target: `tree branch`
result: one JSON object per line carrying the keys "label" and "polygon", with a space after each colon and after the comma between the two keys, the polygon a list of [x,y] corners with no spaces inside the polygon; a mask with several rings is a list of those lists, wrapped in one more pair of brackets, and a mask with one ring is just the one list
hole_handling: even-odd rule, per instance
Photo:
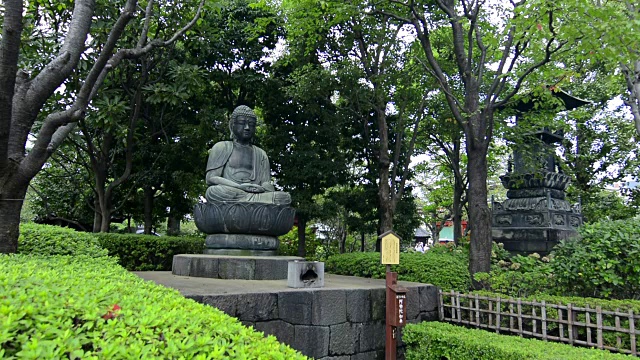
{"label": "tree branch", "polygon": [[[408,148],[405,161],[406,163],[400,183],[399,188],[397,191],[397,196],[394,197],[394,209],[399,200],[402,196],[404,192],[405,185],[408,175],[410,164],[410,158],[413,153],[414,148],[418,133],[418,128],[419,124],[422,119],[422,116],[418,115],[414,123],[413,135]],[[421,105],[419,114],[422,114],[424,110],[425,101],[423,97]]]}
{"label": "tree branch", "polygon": [[201,14],[204,0],[200,1],[199,6],[193,19],[178,31],[168,40],[157,39],[140,48],[130,49],[121,49],[113,54],[117,42],[122,35],[127,24],[133,17],[136,6],[137,0],[128,0],[123,11],[110,32],[108,38],[97,59],[86,78],[71,108],[65,111],[48,116],[45,120],[32,151],[26,157],[21,169],[29,179],[35,176],[51,153],[58,146],[60,142],[69,132],[70,128],[62,129],[56,136],[56,140],[51,148],[49,145],[58,128],[68,123],[77,121],[84,116],[84,112],[92,98],[94,97],[109,71],[118,65],[123,58],[131,59],[144,55],[156,47],[169,45],[175,41],[194,25]]}
{"label": "tree branch", "polygon": [[91,21],[95,6],[95,0],[79,0],[75,2],[69,29],[59,52],[55,59],[48,63],[41,72],[30,81],[25,84],[24,97],[13,103],[15,107],[12,112],[11,121],[11,137],[9,141],[9,154],[16,156],[23,155],[26,142],[32,126],[46,101],[71,73],[75,69],[84,50],[84,45],[91,26]]}

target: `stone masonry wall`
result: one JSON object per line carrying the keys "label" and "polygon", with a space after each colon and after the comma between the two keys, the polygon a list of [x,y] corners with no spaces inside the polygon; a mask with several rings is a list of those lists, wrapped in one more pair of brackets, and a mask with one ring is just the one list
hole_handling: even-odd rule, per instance
{"label": "stone masonry wall", "polygon": [[[289,345],[306,355],[318,359],[329,360],[384,359],[385,331],[385,288],[365,289],[327,289],[319,288],[267,293],[231,294],[204,296],[198,295],[186,296],[199,302],[213,306],[238,319],[248,326],[253,326],[256,330],[273,335],[280,341]],[[407,322],[416,322],[437,320],[437,288],[431,284],[408,287],[407,300]],[[404,358],[403,353],[404,347],[400,338],[398,349],[399,359]]]}

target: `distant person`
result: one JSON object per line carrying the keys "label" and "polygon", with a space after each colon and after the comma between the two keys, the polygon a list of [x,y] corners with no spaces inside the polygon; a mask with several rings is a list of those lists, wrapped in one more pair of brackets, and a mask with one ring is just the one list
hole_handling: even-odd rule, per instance
{"label": "distant person", "polygon": [[418,252],[424,253],[424,246],[423,242],[420,242],[416,244],[415,250]]}

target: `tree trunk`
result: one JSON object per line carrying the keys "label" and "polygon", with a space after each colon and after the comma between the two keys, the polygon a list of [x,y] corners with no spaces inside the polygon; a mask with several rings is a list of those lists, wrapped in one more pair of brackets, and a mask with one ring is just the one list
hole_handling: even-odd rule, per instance
{"label": "tree trunk", "polygon": [[[577,118],[576,125],[575,150],[576,149],[574,170],[575,178],[572,182],[572,184],[578,191],[578,195],[582,200],[583,206],[589,206],[590,200],[589,191],[591,176],[588,171],[584,171],[584,169],[591,169],[591,163],[588,156],[590,150],[582,139],[586,128],[582,118]],[[584,217],[585,222],[593,220]],[[571,148],[566,150],[571,151]]]}
{"label": "tree trunk", "polygon": [[105,233],[110,231],[111,218],[112,210],[110,205],[110,201],[106,201],[106,204],[102,204],[101,208],[102,216],[101,221],[100,232],[105,232]]}
{"label": "tree trunk", "polygon": [[152,233],[153,221],[153,210],[154,198],[155,192],[151,186],[145,186],[144,191],[144,234],[149,235]]}
{"label": "tree trunk", "polygon": [[[380,221],[378,230],[380,235],[393,229],[393,204],[391,194],[396,189],[391,189],[390,182],[390,164],[388,131],[386,117],[386,104],[382,99],[378,99],[376,111],[377,125],[379,136],[378,166],[379,172],[378,196],[379,206],[379,217]],[[381,251],[380,246],[381,239],[376,240],[376,251]]]}
{"label": "tree trunk", "polygon": [[307,219],[303,216],[299,215],[298,218],[298,256],[301,257],[306,257],[306,227]]}
{"label": "tree trunk", "polygon": [[[469,226],[471,239],[470,244],[470,255],[469,268],[473,281],[473,275],[479,272],[489,272],[490,268],[492,237],[491,236],[491,215],[487,200],[487,147],[479,141],[467,141],[468,169],[469,188],[468,191],[469,215]],[[474,281],[474,288],[479,288],[480,284]]]}
{"label": "tree trunk", "polygon": [[94,199],[94,217],[93,228],[92,233],[96,233],[100,232],[101,227],[102,217],[100,207],[100,202],[98,197],[97,195]]}
{"label": "tree trunk", "polygon": [[344,231],[341,232],[339,248],[339,252],[340,254],[344,254],[346,251],[346,246],[347,232],[345,228]]}
{"label": "tree trunk", "polygon": [[109,207],[107,206],[109,194],[106,190],[107,173],[106,168],[103,163],[95,163],[91,165],[94,172],[95,182],[94,191],[96,195],[94,202],[95,207],[94,207],[96,214],[94,216],[94,232],[108,232],[110,224],[110,219],[111,213]]}
{"label": "tree trunk", "polygon": [[[375,245],[375,252],[381,252],[381,239],[378,237],[377,237]],[[378,219],[378,225],[376,231],[377,231],[377,235],[380,235],[381,224],[381,220],[379,216]],[[378,208],[378,212],[380,212],[379,206]]]}
{"label": "tree trunk", "polygon": [[180,234],[181,228],[181,224],[180,219],[175,216],[171,213],[170,213],[168,218],[167,221],[167,235],[172,236],[176,236]]}
{"label": "tree trunk", "polygon": [[362,230],[360,234],[361,236],[361,242],[360,251],[363,252],[365,251],[365,232],[363,231]]}
{"label": "tree trunk", "polygon": [[0,253],[13,253],[17,252],[18,246],[19,229],[20,221],[20,215],[29,182],[25,182],[23,186],[18,186],[14,188],[7,187],[3,188],[3,192],[0,196]]}
{"label": "tree trunk", "polygon": [[457,246],[462,235],[462,196],[464,191],[462,183],[456,178],[454,183],[453,206],[453,225],[454,229],[453,234],[454,242]]}
{"label": "tree trunk", "polygon": [[623,72],[626,81],[629,94],[627,99],[625,101],[626,105],[628,105],[633,116],[636,129],[636,131],[640,136],[640,79],[638,75],[640,72],[640,60],[636,60],[631,67],[623,67]]}
{"label": "tree trunk", "polygon": [[433,244],[438,244],[439,242],[439,235],[442,228],[442,226],[438,226],[438,222],[436,220],[433,224],[432,228],[431,226],[432,234],[432,238]]}

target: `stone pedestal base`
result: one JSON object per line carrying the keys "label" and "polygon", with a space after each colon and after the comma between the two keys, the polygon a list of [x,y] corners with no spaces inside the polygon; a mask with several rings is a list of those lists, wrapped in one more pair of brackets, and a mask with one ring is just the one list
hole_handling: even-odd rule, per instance
{"label": "stone pedestal base", "polygon": [[173,256],[172,275],[224,279],[265,280],[280,280],[287,279],[288,275],[288,263],[297,260],[304,260],[303,258],[290,256],[275,256],[271,257],[261,256],[226,256],[212,255],[182,254]]}
{"label": "stone pedestal base", "polygon": [[275,250],[262,250],[240,249],[205,249],[203,253],[207,255],[214,255],[237,256],[277,256],[278,252]]}
{"label": "stone pedestal base", "polygon": [[512,254],[526,254],[537,253],[543,256],[548,255],[559,242],[561,240],[567,239],[578,234],[576,230],[570,229],[536,228],[493,228],[492,233],[493,241],[504,244],[504,249],[508,251]]}
{"label": "stone pedestal base", "polygon": [[277,251],[279,245],[279,241],[276,236],[260,235],[236,234],[211,234],[206,237],[205,246],[208,249],[228,249],[268,251]]}
{"label": "stone pedestal base", "polygon": [[[582,216],[579,211],[573,209],[568,201],[549,197],[520,198],[508,199],[501,203],[493,202],[492,227],[492,235],[493,241],[504,244],[504,248],[512,254],[526,254],[537,253],[543,256],[549,254],[560,241],[577,235],[577,230],[582,223]],[[537,189],[522,189],[521,191],[532,191]]]}
{"label": "stone pedestal base", "polygon": [[[230,316],[238,318],[242,323],[266,334],[275,336],[279,341],[287,344],[313,359],[354,360],[384,360],[385,338],[385,280],[352,277],[327,274],[325,278],[325,288],[297,289],[288,288],[285,281],[242,281],[177,277],[168,272],[150,271],[146,272],[134,272],[140,277],[178,290],[186,297],[221,310]],[[432,285],[398,281],[398,285],[407,288],[406,318],[408,323],[438,320],[438,288]],[[398,329],[398,360],[403,358],[402,330]]]}

